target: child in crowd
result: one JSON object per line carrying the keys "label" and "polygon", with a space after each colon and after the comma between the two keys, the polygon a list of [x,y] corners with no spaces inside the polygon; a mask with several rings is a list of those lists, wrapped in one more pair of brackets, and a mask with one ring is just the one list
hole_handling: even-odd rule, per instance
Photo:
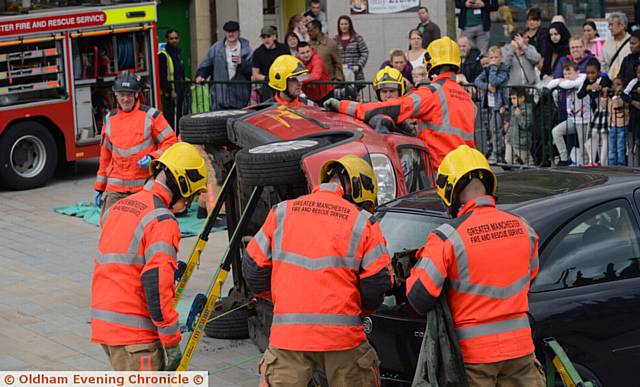
{"label": "child in crowd", "polygon": [[571,61],[563,64],[563,79],[552,79],[545,87],[551,89],[559,87],[567,91],[567,120],[561,122],[552,129],[552,133],[553,141],[559,153],[560,161],[556,164],[559,166],[566,166],[571,165],[571,163],[565,141],[563,136],[570,134],[577,134],[579,146],[582,152],[579,153],[576,162],[578,165],[582,165],[585,135],[588,130],[591,119],[590,98],[586,97],[582,100],[577,97],[578,91],[582,86],[586,79],[586,74],[579,74],[579,69],[576,63]]}
{"label": "child in crowd", "polygon": [[497,161],[504,161],[503,154],[504,151],[503,120],[502,116],[509,104],[509,95],[506,87],[509,81],[509,76],[510,70],[506,65],[502,63],[502,52],[499,47],[493,46],[487,51],[488,61],[488,65],[484,68],[482,73],[476,78],[475,83],[479,90],[483,108],[488,108],[489,112],[489,129],[491,140],[491,153],[488,159],[491,164]]}
{"label": "child in crowd", "polygon": [[629,104],[629,111],[630,121],[629,130],[627,138],[629,156],[628,165],[632,167],[640,167],[640,62],[634,65],[634,70],[636,74],[636,78],[632,79],[627,85],[621,94],[621,97],[625,102]]}
{"label": "child in crowd", "polygon": [[522,90],[511,89],[509,94],[511,104],[509,121],[505,121],[504,126],[505,126],[507,139],[506,144],[505,156],[507,163],[516,164],[533,165],[533,160],[530,153],[531,139],[532,111],[532,107],[526,103],[526,96]]}
{"label": "child in crowd", "polygon": [[626,141],[626,136],[628,131],[629,121],[629,109],[628,105],[621,97],[624,88],[624,84],[622,79],[618,77],[614,79],[612,87],[612,94],[610,98],[603,97],[604,100],[608,102],[609,124],[609,165],[614,166],[618,166],[625,165]]}
{"label": "child in crowd", "polygon": [[585,69],[586,75],[586,79],[577,95],[585,103],[589,103],[591,111],[591,126],[590,139],[585,142],[589,158],[587,166],[597,166],[602,165],[606,166],[608,162],[607,124],[606,103],[602,104],[600,98],[602,95],[606,95],[611,86],[611,82],[606,74],[601,72],[600,62],[596,58],[591,58],[586,64]]}
{"label": "child in crowd", "polygon": [[411,74],[413,79],[413,87],[416,88],[422,83],[429,83],[428,73],[426,67],[424,66],[417,66],[412,69],[412,70]]}

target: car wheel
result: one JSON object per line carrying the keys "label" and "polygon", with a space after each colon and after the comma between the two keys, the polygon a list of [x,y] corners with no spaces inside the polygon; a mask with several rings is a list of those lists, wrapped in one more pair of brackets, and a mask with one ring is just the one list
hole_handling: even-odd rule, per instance
{"label": "car wheel", "polygon": [[[248,324],[248,319],[249,315],[248,308],[244,307],[227,314],[217,319],[207,322],[204,329],[205,334],[209,337],[220,339],[244,339],[249,337]],[[218,307],[221,305],[219,301],[214,309],[213,317],[225,312],[218,311]]]}
{"label": "car wheel", "polygon": [[304,155],[328,144],[328,140],[322,139],[306,139],[300,140],[283,141],[262,145],[249,149],[244,149],[236,154],[236,159],[240,183],[244,186],[274,186],[300,184],[305,178],[300,166],[300,161]]}
{"label": "car wheel", "polygon": [[0,138],[0,183],[7,188],[17,190],[30,189],[44,185],[54,174],[58,158],[58,153],[55,141],[52,135],[46,127],[36,121],[24,121],[11,126]]}
{"label": "car wheel", "polygon": [[232,118],[236,118],[247,114],[251,112],[250,110],[224,110],[220,111],[208,112],[184,116],[180,120],[180,134],[182,141],[188,142],[192,144],[202,144],[225,145],[229,143],[226,126],[227,119]]}

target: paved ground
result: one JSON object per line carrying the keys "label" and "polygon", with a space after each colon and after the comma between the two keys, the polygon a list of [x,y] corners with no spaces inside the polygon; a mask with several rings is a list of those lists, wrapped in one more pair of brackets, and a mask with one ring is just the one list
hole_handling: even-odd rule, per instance
{"label": "paved ground", "polygon": [[[45,187],[23,192],[0,191],[0,370],[109,370],[108,362],[101,348],[89,342],[90,328],[88,323],[93,257],[100,230],[78,218],[60,215],[53,212],[54,207],[92,200],[92,186],[97,166],[97,161],[78,162],[75,169],[63,172]],[[192,362],[192,370],[209,370],[211,386],[257,386],[257,363],[261,353],[249,340],[224,341],[204,337]],[[226,232],[214,233],[203,254],[203,260],[184,295],[186,302],[198,291],[205,292],[226,245]],[[184,238],[181,244],[180,258],[185,261],[196,238]],[[183,335],[183,348],[189,336]]]}

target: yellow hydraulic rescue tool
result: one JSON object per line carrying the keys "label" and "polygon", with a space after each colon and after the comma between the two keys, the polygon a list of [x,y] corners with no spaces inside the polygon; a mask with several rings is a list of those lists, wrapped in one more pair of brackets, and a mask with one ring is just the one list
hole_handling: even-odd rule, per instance
{"label": "yellow hydraulic rescue tool", "polygon": [[[251,216],[260,197],[263,189],[262,187],[255,187],[241,215],[237,226],[234,230],[224,254],[220,265],[212,279],[203,305],[185,348],[183,352],[183,357],[176,371],[186,371],[194,354],[207,322],[223,316],[224,314],[209,319],[215,305],[221,294],[222,289],[231,268],[232,252],[236,249],[241,240],[243,228]],[[235,163],[227,175],[219,196],[212,212],[209,216],[194,247],[176,288],[176,296],[175,305],[179,301],[189,279],[198,263],[207,241],[209,233],[221,209],[223,203],[228,194],[232,194],[231,188],[236,177],[236,168]]]}

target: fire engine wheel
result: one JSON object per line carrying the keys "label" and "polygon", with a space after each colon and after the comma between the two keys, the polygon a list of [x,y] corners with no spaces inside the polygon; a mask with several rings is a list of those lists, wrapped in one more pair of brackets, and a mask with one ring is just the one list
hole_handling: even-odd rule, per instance
{"label": "fire engine wheel", "polygon": [[180,119],[180,134],[182,141],[188,142],[192,144],[201,144],[224,145],[229,143],[226,126],[227,119],[239,117],[247,114],[251,112],[250,110],[223,110],[221,111],[216,111],[184,116]]}
{"label": "fire engine wheel", "polygon": [[327,145],[329,140],[321,139],[306,139],[298,140],[283,141],[262,145],[249,149],[244,149],[236,154],[239,180],[243,186],[270,186],[289,185],[304,182],[305,178],[300,165],[300,161],[305,154]]}
{"label": "fire engine wheel", "polygon": [[17,190],[30,189],[44,185],[54,175],[58,157],[55,139],[45,126],[33,121],[24,121],[11,126],[0,138],[0,184],[7,188]]}

